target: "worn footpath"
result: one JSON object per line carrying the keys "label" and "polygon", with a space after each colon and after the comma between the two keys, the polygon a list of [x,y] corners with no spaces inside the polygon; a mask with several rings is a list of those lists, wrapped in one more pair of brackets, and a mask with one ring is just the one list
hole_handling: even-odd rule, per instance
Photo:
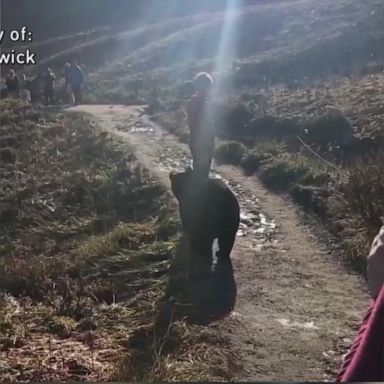
{"label": "worn footpath", "polygon": [[[293,205],[284,198],[267,191],[256,177],[247,177],[237,168],[230,166],[214,166],[213,176],[222,178],[234,191],[239,200],[241,208],[241,225],[232,255],[237,287],[237,300],[235,310],[225,320],[209,325],[219,333],[229,335],[234,349],[238,354],[239,363],[244,367],[236,380],[277,381],[303,381],[332,380],[344,354],[349,346],[368,302],[368,297],[364,284],[358,276],[351,274],[333,260],[308,227],[302,224]],[[164,185],[170,189],[169,172],[173,170],[183,170],[190,162],[188,148],[148,119],[139,107],[114,105],[85,105],[70,109],[91,114],[102,130],[126,139],[134,148],[139,161]]]}

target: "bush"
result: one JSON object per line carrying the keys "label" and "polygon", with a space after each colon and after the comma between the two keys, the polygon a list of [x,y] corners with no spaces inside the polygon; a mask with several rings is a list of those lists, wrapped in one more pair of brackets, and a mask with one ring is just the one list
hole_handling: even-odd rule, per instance
{"label": "bush", "polygon": [[281,190],[286,190],[289,185],[299,178],[304,174],[304,171],[299,169],[295,167],[286,159],[274,159],[261,167],[259,176],[262,181],[268,186],[274,189]]}
{"label": "bush", "polygon": [[258,137],[269,138],[273,136],[274,136],[273,127],[275,123],[275,118],[271,116],[266,116],[262,117],[257,117],[251,120],[249,128],[250,132],[252,132],[252,136]]}
{"label": "bush", "polygon": [[184,82],[180,84],[178,84],[174,87],[173,92],[178,98],[184,99],[188,98],[192,96],[195,90],[194,85],[192,81],[186,81]]}
{"label": "bush", "polygon": [[348,180],[340,181],[335,185],[335,191],[330,201],[330,212],[334,218],[332,230],[339,238],[346,252],[347,260],[356,271],[361,272],[365,271],[366,265],[366,258],[370,248],[372,240],[377,233],[379,229],[383,224],[382,218],[384,215],[384,170],[382,166],[384,159],[384,154],[373,156],[370,160],[365,160],[357,164],[350,170]]}
{"label": "bush", "polygon": [[291,197],[305,209],[303,210],[311,211],[321,217],[326,218],[328,211],[328,201],[329,193],[326,188],[316,187],[297,184],[293,186],[289,192]]}
{"label": "bush", "polygon": [[345,166],[345,165],[350,164],[354,164],[358,158],[358,162],[363,158],[369,158],[376,155],[380,150],[383,146],[384,141],[382,135],[375,135],[375,137],[354,137],[341,145],[335,148],[330,152],[337,161]]}
{"label": "bush", "polygon": [[245,130],[252,118],[252,113],[250,112],[245,104],[223,104],[215,106],[214,111],[214,124],[217,128],[220,133],[229,134],[240,135],[244,134]]}
{"label": "bush", "polygon": [[295,155],[287,154],[279,158],[274,158],[265,164],[260,169],[260,179],[267,185],[274,189],[287,191],[295,184],[318,186],[323,186],[329,179],[327,168],[306,158]]}
{"label": "bush", "polygon": [[284,139],[285,138],[295,136],[299,133],[299,127],[297,121],[293,119],[279,119],[272,116],[266,116],[262,117],[257,117],[252,120],[249,125],[248,130],[248,134],[256,138]]}
{"label": "bush", "polygon": [[354,167],[350,169],[348,180],[338,183],[336,187],[337,192],[332,206],[333,212],[339,217],[344,217],[349,221],[352,226],[356,226],[360,230],[365,228],[368,236],[371,240],[376,235],[378,230],[382,224],[382,217],[384,217],[384,170],[382,165],[384,160],[384,154],[380,154],[371,158],[372,159],[359,162]]}
{"label": "bush", "polygon": [[354,133],[351,123],[342,113],[336,110],[329,110],[317,118],[304,124],[304,130],[307,132],[306,136],[310,141],[310,142],[324,147],[329,143],[342,143],[352,138]]}
{"label": "bush", "polygon": [[238,142],[232,141],[228,141],[226,142],[220,142],[216,147],[215,151],[214,156],[217,162],[223,164],[231,164],[236,165],[240,164],[246,153],[248,149],[244,145]]}
{"label": "bush", "polygon": [[15,163],[17,159],[17,153],[13,148],[7,147],[5,148],[1,148],[0,151],[0,161],[4,163]]}
{"label": "bush", "polygon": [[242,167],[250,174],[258,170],[261,165],[272,158],[280,155],[285,152],[285,148],[282,144],[275,142],[263,142],[255,145],[244,157],[241,163]]}
{"label": "bush", "polygon": [[271,158],[271,154],[265,152],[261,152],[257,149],[253,149],[247,153],[244,157],[241,163],[241,165],[247,173],[251,174],[258,170],[261,165],[266,161],[267,161]]}

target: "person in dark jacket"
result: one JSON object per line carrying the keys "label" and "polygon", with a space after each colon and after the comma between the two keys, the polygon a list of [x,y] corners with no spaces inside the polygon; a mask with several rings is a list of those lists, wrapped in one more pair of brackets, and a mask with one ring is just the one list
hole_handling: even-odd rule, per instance
{"label": "person in dark jacket", "polygon": [[72,105],[74,102],[74,100],[71,86],[70,81],[70,71],[71,65],[70,63],[66,63],[65,66],[65,70],[64,74],[65,80],[65,91],[67,96],[66,98],[67,102],[71,103]]}
{"label": "person in dark jacket", "polygon": [[7,95],[9,97],[19,97],[20,88],[20,84],[19,79],[14,70],[12,69],[11,69],[8,74],[6,80],[5,85],[6,83]]}
{"label": "person in dark jacket", "polygon": [[44,75],[44,96],[46,105],[54,105],[55,102],[54,97],[54,90],[56,77],[52,70],[49,68],[47,68],[46,72]]}
{"label": "person in dark jacket", "polygon": [[75,60],[71,63],[68,74],[69,84],[74,95],[75,101],[75,105],[78,105],[82,103],[82,90],[84,82],[84,75],[82,70]]}
{"label": "person in dark jacket", "polygon": [[351,347],[344,360],[336,378],[336,382],[384,382],[384,225],[373,241],[367,262],[367,276],[372,300],[366,313]]}

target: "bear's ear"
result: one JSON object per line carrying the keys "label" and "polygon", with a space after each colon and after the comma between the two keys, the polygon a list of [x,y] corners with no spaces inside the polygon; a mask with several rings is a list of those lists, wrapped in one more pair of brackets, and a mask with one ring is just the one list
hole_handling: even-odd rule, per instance
{"label": "bear's ear", "polygon": [[189,166],[188,166],[185,171],[186,175],[191,175],[193,171],[191,167]]}
{"label": "bear's ear", "polygon": [[170,180],[173,181],[174,177],[175,179],[176,173],[175,171],[171,171],[169,175]]}

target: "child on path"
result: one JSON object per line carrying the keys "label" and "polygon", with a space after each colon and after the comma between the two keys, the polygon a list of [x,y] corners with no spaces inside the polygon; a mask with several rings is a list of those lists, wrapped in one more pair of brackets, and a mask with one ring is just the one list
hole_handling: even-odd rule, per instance
{"label": "child on path", "polygon": [[208,74],[203,72],[198,74],[194,80],[194,85],[196,92],[192,97],[188,104],[187,108],[188,122],[190,134],[190,145],[193,161],[193,171],[195,176],[199,178],[208,178],[210,170],[214,147],[214,133],[213,122],[209,112],[208,98],[209,92],[213,84],[212,77]]}

